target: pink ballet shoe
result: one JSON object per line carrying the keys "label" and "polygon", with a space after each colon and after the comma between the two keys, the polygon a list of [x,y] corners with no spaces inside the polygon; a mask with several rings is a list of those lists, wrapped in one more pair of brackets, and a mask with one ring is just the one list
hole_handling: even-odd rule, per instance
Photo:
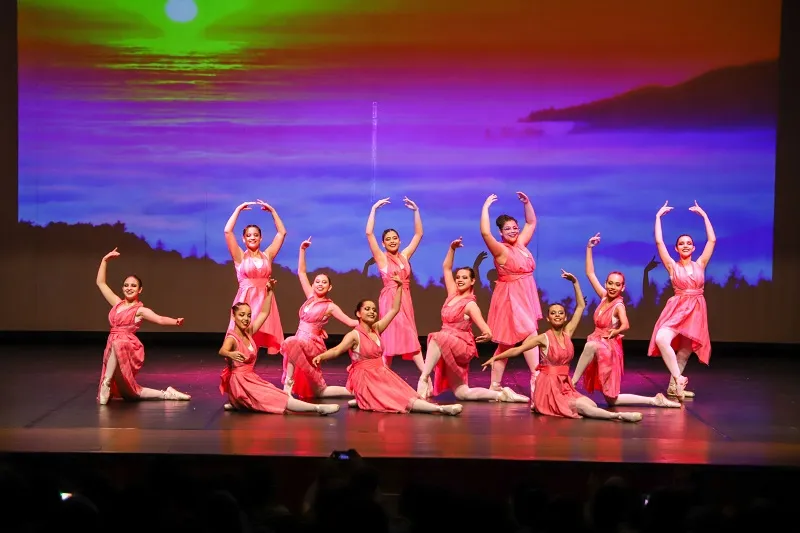
{"label": "pink ballet shoe", "polygon": [[686,391],[685,389],[688,384],[688,378],[684,376],[681,376],[675,379],[676,386],[675,389],[675,396],[680,400],[684,400],[686,396]]}
{"label": "pink ballet shoe", "polygon": [[358,408],[358,404],[356,399],[352,399],[348,401],[348,407],[351,408]]}
{"label": "pink ballet shoe", "polygon": [[508,387],[504,387],[501,392],[506,396],[507,400],[499,400],[513,403],[526,403],[531,400],[527,397],[517,393],[512,389]]}
{"label": "pink ballet shoe", "polygon": [[460,404],[453,404],[451,405],[439,406],[439,411],[444,414],[452,416],[458,416],[462,411],[464,407]]}
{"label": "pink ballet shoe", "polygon": [[111,379],[104,379],[101,383],[100,389],[98,397],[98,403],[101,405],[106,405],[108,402],[110,397],[111,391],[110,387],[111,383]]}
{"label": "pink ballet shoe", "polygon": [[183,401],[187,401],[191,399],[191,396],[177,390],[170,386],[164,392],[163,399],[166,400]]}
{"label": "pink ballet shoe", "polygon": [[643,418],[642,414],[637,412],[622,412],[618,414],[618,419],[625,422],[633,423],[640,422]]}
{"label": "pink ballet shoe", "polygon": [[322,416],[326,416],[337,412],[340,410],[340,406],[337,404],[317,404],[315,409],[316,413]]}
{"label": "pink ballet shoe", "polygon": [[[675,383],[675,378],[671,376],[669,385],[667,391],[667,395],[673,397],[678,397],[677,386],[676,381]],[[695,393],[684,389],[684,398],[695,398]]]}
{"label": "pink ballet shoe", "polygon": [[233,411],[237,409],[230,403],[225,403],[223,407],[224,410],[227,411]]}
{"label": "pink ballet shoe", "polygon": [[681,403],[667,399],[663,394],[659,393],[653,398],[652,405],[657,407],[672,408],[681,408]]}

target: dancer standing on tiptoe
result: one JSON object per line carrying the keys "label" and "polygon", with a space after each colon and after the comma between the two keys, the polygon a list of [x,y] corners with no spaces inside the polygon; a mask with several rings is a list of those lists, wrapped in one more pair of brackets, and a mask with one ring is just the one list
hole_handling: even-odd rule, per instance
{"label": "dancer standing on tiptoe", "polygon": [[707,308],[704,296],[705,269],[713,254],[716,242],[715,232],[707,214],[696,202],[689,210],[699,215],[704,219],[707,241],[701,255],[695,262],[691,259],[696,247],[692,238],[689,234],[681,234],[676,241],[675,249],[679,256],[679,261],[674,261],[669,254],[663,240],[661,217],[673,209],[667,201],[656,214],[655,227],[655,241],[660,258],[670,277],[675,295],[669,299],[654,328],[647,355],[662,357],[671,375],[667,394],[682,399],[686,397],[695,397],[695,393],[685,390],[689,379],[682,375],[691,352],[695,352],[702,363],[709,365],[711,349],[707,317]]}
{"label": "dancer standing on tiptoe", "polygon": [[326,350],[325,341],[327,335],[324,328],[331,316],[335,318],[350,328],[356,327],[358,322],[345,314],[328,296],[333,288],[328,274],[317,274],[312,285],[309,281],[306,270],[306,250],[311,244],[311,236],[300,245],[298,264],[298,277],[306,298],[299,311],[300,321],[296,334],[286,339],[280,348],[285,360],[285,370],[284,391],[302,398],[353,397],[345,387],[327,385],[320,369],[311,364],[312,359]]}
{"label": "dancer standing on tiptoe", "polygon": [[391,367],[392,357],[401,356],[405,359],[413,359],[418,369],[422,371],[424,364],[415,319],[410,290],[410,283],[412,271],[410,261],[423,236],[423,227],[418,206],[405,196],[403,200],[406,207],[414,212],[414,235],[409,244],[400,251],[401,242],[397,230],[390,228],[382,232],[383,251],[377,241],[374,234],[375,219],[377,209],[390,203],[388,198],[381,199],[372,206],[366,226],[366,235],[370,248],[384,284],[379,300],[380,317],[385,316],[392,307],[393,297],[395,290],[394,276],[398,276],[402,282],[404,296],[400,310],[394,321],[391,321],[383,335],[383,360],[387,367]]}
{"label": "dancer standing on tiptoe", "polygon": [[[489,216],[489,206],[497,200],[497,196],[493,194],[488,197],[483,205],[480,222],[481,234],[493,258],[498,277],[492,296],[488,317],[488,324],[493,334],[493,341],[498,344],[496,354],[502,353],[538,331],[537,321],[542,318],[541,306],[533,273],[537,264],[527,246],[533,236],[537,222],[533,207],[528,197],[522,192],[516,192],[524,207],[525,223],[521,231],[516,219],[506,214],[500,215],[495,222],[500,231],[501,241],[496,240],[491,231]],[[504,390],[501,384],[507,360],[499,359],[492,365],[491,390]],[[531,372],[531,389],[535,388],[535,375],[539,362],[539,348],[535,347],[523,353]]]}
{"label": "dancer standing on tiptoe", "polygon": [[[244,302],[249,304],[254,314],[258,316],[265,300],[267,291],[266,287],[272,273],[272,265],[285,240],[286,230],[275,209],[265,202],[259,200],[255,202],[245,202],[237,207],[225,225],[224,232],[226,243],[236,271],[239,287],[233,303]],[[241,248],[233,231],[240,213],[257,205],[263,210],[270,212],[276,229],[276,233],[270,245],[262,252],[260,248],[262,241],[262,233],[259,226],[250,224],[243,229],[243,239],[246,250]],[[269,353],[278,353],[284,337],[276,302],[273,296],[271,300],[271,308],[266,321],[253,335],[258,345],[267,349]],[[227,331],[233,331],[235,324],[231,318]]]}

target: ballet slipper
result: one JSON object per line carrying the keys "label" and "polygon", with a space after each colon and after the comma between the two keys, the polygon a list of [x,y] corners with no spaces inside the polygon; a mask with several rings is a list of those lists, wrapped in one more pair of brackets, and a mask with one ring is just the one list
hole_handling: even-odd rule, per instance
{"label": "ballet slipper", "polygon": [[164,391],[163,398],[164,400],[187,401],[191,399],[191,396],[177,390],[170,386]]}
{"label": "ballet slipper", "polygon": [[527,403],[531,399],[523,395],[517,393],[512,389],[508,387],[504,387],[501,391],[506,393],[509,399],[505,401],[513,403]]}
{"label": "ballet slipper", "polygon": [[452,404],[450,405],[440,406],[439,411],[444,414],[452,416],[455,416],[461,413],[464,407],[460,404]]}
{"label": "ballet slipper", "polygon": [[236,410],[234,406],[230,403],[225,403],[223,407],[224,410],[227,411],[232,411]]}
{"label": "ballet slipper", "polygon": [[681,376],[675,379],[676,384],[675,397],[682,401],[686,398],[686,393],[685,389],[688,383],[688,378],[684,376]]}
{"label": "ballet slipper", "polygon": [[667,399],[663,394],[659,393],[652,399],[652,404],[653,406],[669,408],[681,408],[681,404],[682,403]]}
{"label": "ballet slipper", "polygon": [[315,407],[315,412],[321,416],[326,416],[338,412],[341,407],[337,404],[317,404]]}
{"label": "ballet slipper", "polygon": [[[667,391],[667,395],[673,397],[678,397],[677,391],[677,387],[674,376],[671,376],[669,385]],[[684,398],[695,398],[695,393],[684,389]]]}
{"label": "ballet slipper", "polygon": [[618,419],[625,422],[635,423],[641,421],[643,418],[642,414],[637,412],[622,412],[618,414]]}
{"label": "ballet slipper", "polygon": [[348,401],[348,407],[351,408],[358,408],[358,404],[356,399],[352,399]]}
{"label": "ballet slipper", "polygon": [[100,391],[98,397],[98,403],[101,405],[106,405],[108,402],[110,397],[111,391],[110,387],[111,383],[111,379],[105,379],[101,381]]}

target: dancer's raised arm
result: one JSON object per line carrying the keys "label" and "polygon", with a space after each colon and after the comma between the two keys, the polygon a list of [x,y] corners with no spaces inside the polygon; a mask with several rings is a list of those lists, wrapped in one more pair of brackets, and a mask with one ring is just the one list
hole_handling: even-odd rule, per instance
{"label": "dancer's raised arm", "polygon": [[525,193],[518,191],[517,193],[519,200],[524,204],[525,223],[519,235],[519,239],[523,246],[527,246],[532,238],[536,227],[537,221],[535,213],[531,202]]}
{"label": "dancer's raised arm", "polygon": [[108,261],[119,256],[120,255],[116,248],[105,255],[101,261],[96,278],[96,283],[102,294],[107,301],[112,307],[118,303],[122,299],[114,293],[107,284],[106,280],[107,262]]}
{"label": "dancer's raised arm", "polygon": [[567,335],[572,336],[577,328],[579,324],[586,306],[586,303],[577,277],[570,273],[565,271],[562,268],[562,278],[572,282],[575,295],[576,305],[573,315],[565,327],[565,331]]}
{"label": "dancer's raised arm", "polygon": [[412,257],[416,250],[423,236],[423,226],[419,209],[415,202],[406,197],[403,200],[406,207],[410,209],[414,212],[414,235],[411,241],[407,247],[403,249],[401,253],[408,259]]}
{"label": "dancer's raised arm", "polygon": [[385,316],[373,324],[373,329],[379,334],[385,330],[400,310],[401,306],[403,281],[396,275],[391,278],[397,285],[392,307]]}
{"label": "dancer's raised arm", "polygon": [[600,242],[600,235],[598,232],[596,235],[590,238],[587,244],[585,264],[586,274],[593,288],[601,299],[606,296],[606,291],[603,285],[599,281],[596,275],[593,260],[593,253],[592,249]]}
{"label": "dancer's raised arm", "polygon": [[262,210],[270,212],[272,216],[276,231],[276,234],[269,246],[264,251],[269,261],[274,260],[283,245],[287,233],[284,225],[276,210],[270,205],[260,199],[255,203],[261,206]]}
{"label": "dancer's raised arm", "polygon": [[481,365],[484,370],[491,367],[495,361],[518,356],[528,350],[543,346],[545,345],[545,333],[540,334],[533,334],[526,338],[521,345],[507,350],[499,354],[496,354]]}
{"label": "dancer's raised arm", "polygon": [[373,257],[379,269],[383,269],[386,268],[386,258],[384,253],[381,249],[374,234],[375,219],[376,215],[376,210],[381,207],[390,203],[389,198],[387,197],[376,202],[372,207],[366,225],[366,235],[370,249],[373,255]]}
{"label": "dancer's raised arm", "polygon": [[442,265],[444,282],[448,297],[456,293],[457,289],[453,273],[453,267],[455,252],[457,248],[462,247],[462,237],[459,238],[451,242]]}
{"label": "dancer's raised arm", "polygon": [[696,262],[705,268],[713,255],[716,243],[716,238],[714,230],[709,218],[705,211],[700,207],[696,201],[695,202],[694,206],[690,207],[689,210],[703,217],[704,221],[707,238],[707,241],[701,255]]}
{"label": "dancer's raised arm", "polygon": [[654,233],[655,241],[660,259],[666,269],[671,277],[673,272],[673,266],[674,262],[669,253],[666,247],[663,239],[663,235],[661,217],[665,214],[671,211],[674,207],[668,206],[668,200],[659,210],[656,215]]}
{"label": "dancer's raised arm", "polygon": [[312,359],[312,365],[316,367],[320,365],[324,361],[338,357],[357,345],[359,341],[359,335],[357,330],[352,330],[344,336],[341,342],[336,346],[326,351]]}
{"label": "dancer's raised arm", "polygon": [[311,244],[311,235],[308,239],[302,242],[299,249],[298,266],[298,277],[305,296],[307,298],[309,298],[315,293],[308,279],[306,265],[306,250]]}
{"label": "dancer's raised arm", "polygon": [[480,223],[480,229],[481,235],[490,252],[498,263],[504,263],[507,251],[505,247],[499,242],[495,238],[492,234],[489,216],[489,208],[491,204],[497,201],[497,195],[491,194],[485,201],[482,208]]}
{"label": "dancer's raised arm", "polygon": [[259,330],[265,322],[270,314],[272,302],[274,296],[273,291],[276,280],[271,278],[267,285],[267,290],[265,300],[261,310],[259,314],[252,323],[250,329],[251,333]]}
{"label": "dancer's raised arm", "polygon": [[257,204],[254,202],[245,202],[237,206],[225,225],[224,230],[225,240],[231,257],[236,264],[241,263],[243,251],[240,246],[236,236],[234,233],[234,229],[240,213],[245,210],[251,210],[251,206]]}

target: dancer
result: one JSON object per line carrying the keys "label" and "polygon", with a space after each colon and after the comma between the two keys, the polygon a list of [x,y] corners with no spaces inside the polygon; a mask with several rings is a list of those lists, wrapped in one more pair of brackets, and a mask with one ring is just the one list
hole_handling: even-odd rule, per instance
{"label": "dancer", "polygon": [[400,376],[384,365],[382,359],[383,345],[381,334],[401,310],[401,303],[405,292],[404,281],[397,274],[392,277],[395,287],[393,305],[382,318],[378,320],[378,309],[372,300],[362,300],[357,304],[355,315],[359,320],[356,329],[346,334],[339,345],[315,357],[311,363],[316,367],[324,361],[334,358],[348,351],[352,362],[348,369],[347,389],[353,392],[355,399],[350,401],[348,405],[365,410],[388,413],[402,413],[415,412],[457,415],[463,410],[461,404],[443,405],[436,405],[421,398]]}
{"label": "dancer", "polygon": [[106,405],[111,398],[122,398],[126,400],[190,400],[190,396],[171,387],[161,390],[152,389],[140,386],[135,379],[144,362],[144,347],[136,335],[143,319],[162,326],[181,326],[185,319],[160,316],[142,304],[139,298],[143,287],[141,279],[135,275],[127,276],[123,283],[123,298],[118,297],[106,282],[107,262],[121,255],[116,248],[102,258],[97,274],[96,283],[102,294],[112,307],[109,313],[109,322],[111,327],[104,353],[100,384],[97,397],[99,404]]}
{"label": "dancer", "polygon": [[229,402],[224,405],[225,410],[239,410],[278,414],[288,412],[315,412],[321,415],[333,414],[339,410],[339,406],[335,404],[313,404],[298,400],[258,376],[254,370],[257,357],[258,346],[252,334],[253,331],[258,331],[268,317],[271,308],[272,290],[272,282],[268,281],[267,292],[262,310],[252,323],[252,310],[248,303],[240,302],[233,305],[232,310],[235,329],[227,332],[219,354],[227,359],[226,366],[221,375],[220,392],[228,396]]}
{"label": "dancer", "polygon": [[[498,344],[495,354],[501,353],[538,331],[537,322],[542,316],[537,287],[533,275],[535,268],[535,259],[526,247],[531,240],[535,230],[537,221],[533,207],[528,197],[522,192],[517,192],[517,196],[524,206],[525,223],[521,231],[516,219],[504,214],[497,217],[496,224],[500,231],[501,242],[497,241],[491,233],[489,218],[489,206],[497,200],[497,196],[493,194],[486,199],[482,209],[480,224],[481,234],[493,258],[498,277],[492,295],[488,317],[488,323],[493,335],[493,340]],[[501,383],[507,362],[505,358],[498,360],[492,367],[491,390],[503,390]],[[535,387],[535,374],[539,361],[538,348],[533,348],[523,353],[531,372],[531,388]]]}
{"label": "dancer", "polygon": [[[255,202],[245,202],[237,207],[227,222],[224,229],[225,239],[236,271],[239,288],[233,302],[247,302],[256,315],[260,314],[266,295],[266,285],[272,273],[272,265],[285,240],[286,230],[275,209],[260,199]],[[240,212],[257,205],[272,214],[276,230],[276,234],[269,246],[262,252],[260,248],[262,241],[262,230],[256,225],[247,225],[243,231],[243,240],[246,250],[240,247],[233,232]],[[260,347],[265,347],[269,353],[278,353],[284,337],[276,302],[273,297],[270,311],[266,323],[253,335]],[[233,331],[235,326],[233,318],[228,325],[228,331]]]}
{"label": "dancer", "polygon": [[311,365],[311,359],[326,350],[324,341],[327,337],[324,327],[332,316],[350,328],[356,327],[358,322],[345,314],[328,296],[333,287],[327,274],[319,274],[315,278],[312,286],[309,282],[306,270],[306,250],[311,244],[311,236],[300,245],[298,264],[298,276],[306,298],[299,311],[300,321],[297,332],[294,336],[288,338],[281,344],[281,352],[285,359],[285,370],[284,391],[290,394],[294,393],[301,398],[323,397],[353,397],[345,387],[327,385],[319,368]]}
{"label": "dancer", "polygon": [[691,259],[696,247],[692,238],[689,234],[681,234],[676,241],[675,249],[679,255],[679,262],[674,261],[669,254],[663,240],[661,217],[673,209],[667,201],[656,214],[655,227],[655,241],[660,258],[669,275],[674,291],[674,296],[670,298],[655,325],[647,355],[662,357],[671,375],[668,391],[668,395],[682,399],[695,396],[694,392],[685,390],[689,379],[682,375],[690,355],[693,351],[702,363],[709,365],[711,349],[707,318],[707,308],[704,296],[705,269],[713,254],[716,242],[716,236],[708,215],[696,202],[688,209],[704,219],[707,241],[701,255],[695,262]]}
{"label": "dancer", "polygon": [[424,366],[409,286],[412,272],[409,260],[415,252],[423,236],[423,228],[418,206],[405,196],[403,200],[406,207],[414,211],[414,235],[409,245],[401,251],[399,233],[394,229],[385,229],[382,234],[383,251],[379,246],[374,234],[376,210],[381,207],[390,203],[389,198],[381,199],[372,206],[366,226],[366,235],[370,248],[384,284],[379,297],[379,304],[381,317],[385,316],[392,307],[394,288],[393,278],[396,274],[402,280],[404,295],[400,312],[396,320],[388,327],[383,338],[383,360],[387,367],[391,367],[392,358],[399,355],[406,359],[412,359],[421,372]]}
{"label": "dancer", "polygon": [[585,308],[585,301],[577,278],[562,269],[562,278],[572,282],[575,294],[576,308],[571,319],[567,322],[566,309],[562,304],[556,303],[549,306],[547,320],[551,327],[543,334],[531,335],[518,347],[510,349],[494,356],[483,364],[484,369],[494,364],[497,360],[516,356],[534,347],[540,347],[541,360],[536,377],[532,409],[542,415],[571,418],[579,418],[583,417],[630,422],[642,421],[642,414],[637,412],[610,412],[597,406],[593,400],[577,392],[569,377],[569,365],[574,356],[574,349],[571,338],[580,321]]}
{"label": "dancer", "polygon": [[600,389],[608,405],[649,405],[659,407],[680,408],[681,404],[667,399],[663,394],[659,393],[652,397],[630,394],[620,394],[621,380],[624,370],[624,357],[622,344],[623,332],[630,328],[622,295],[625,289],[625,278],[621,272],[615,271],[609,274],[603,287],[595,274],[592,249],[601,241],[599,233],[588,240],[586,251],[586,274],[593,288],[601,300],[594,313],[595,330],[588,337],[572,378],[573,387],[583,376],[585,389],[590,393]]}
{"label": "dancer", "polygon": [[[458,400],[484,400],[508,402],[528,402],[527,398],[506,387],[499,391],[476,387],[471,388],[468,383],[469,365],[472,358],[477,357],[476,342],[486,342],[491,340],[492,334],[479,309],[473,290],[476,280],[474,269],[469,267],[462,267],[457,269],[454,277],[452,268],[456,249],[463,246],[461,237],[451,242],[442,265],[447,296],[441,312],[443,326],[441,331],[429,334],[424,369],[419,380],[417,391],[422,398],[438,395],[447,390],[452,390]],[[477,338],[473,338],[471,327],[473,322],[482,332]],[[435,369],[432,391],[430,385],[430,374]]]}

